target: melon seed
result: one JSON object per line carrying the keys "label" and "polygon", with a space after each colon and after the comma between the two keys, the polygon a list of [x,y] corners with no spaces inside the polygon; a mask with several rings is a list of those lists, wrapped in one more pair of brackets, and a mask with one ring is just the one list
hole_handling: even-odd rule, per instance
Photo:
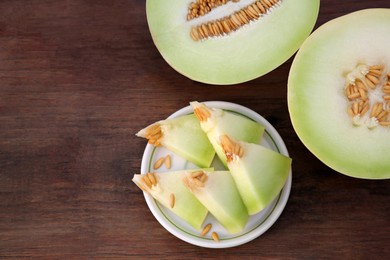
{"label": "melon seed", "polygon": [[163,157],[159,158],[154,164],[153,167],[155,170],[160,168],[161,167],[163,163],[165,158]]}
{"label": "melon seed", "polygon": [[220,240],[218,234],[216,232],[212,232],[211,236],[212,238],[215,242],[219,242]]}
{"label": "melon seed", "polygon": [[169,154],[165,157],[165,165],[167,169],[170,169],[171,167],[171,158]]}
{"label": "melon seed", "polygon": [[169,204],[171,208],[173,208],[175,204],[175,197],[173,193],[171,193],[169,199]]}
{"label": "melon seed", "polygon": [[210,230],[212,226],[212,224],[210,223],[206,225],[203,229],[200,234],[201,236],[205,236]]}

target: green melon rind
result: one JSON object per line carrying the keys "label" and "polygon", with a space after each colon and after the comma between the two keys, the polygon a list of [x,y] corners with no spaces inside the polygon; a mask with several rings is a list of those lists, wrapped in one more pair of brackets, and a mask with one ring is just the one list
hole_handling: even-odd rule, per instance
{"label": "green melon rind", "polygon": [[[229,111],[217,108],[209,108],[211,111],[211,117],[205,122],[200,122],[201,128],[205,132],[217,155],[225,167],[227,168],[226,156],[221,146],[219,138],[223,135],[228,135],[234,138],[234,139],[251,143],[259,143],[264,133],[265,128],[258,123],[242,115]],[[205,104],[194,101],[189,104],[194,108],[204,105]]]}
{"label": "green melon rind", "polygon": [[[242,231],[247,223],[249,217],[245,206],[238,191],[234,181],[229,171],[206,172],[208,177],[204,187],[189,187],[189,189],[195,196],[209,211],[217,220],[229,233],[234,234]],[[189,173],[187,178],[190,178]]]}
{"label": "green melon rind", "polygon": [[193,41],[190,36],[190,29],[192,24],[185,21],[188,4],[192,1],[174,0],[147,0],[146,5],[147,18],[150,31],[154,42],[164,59],[177,71],[193,80],[211,84],[236,84],[256,78],[267,73],[280,65],[293,55],[312,30],[317,19],[319,8],[319,0],[283,0],[283,4],[253,24],[233,33],[227,37],[219,37],[200,42]]}
{"label": "green melon rind", "polygon": [[[157,186],[153,186],[151,190],[148,190],[148,193],[162,205],[173,212],[175,214],[197,230],[200,230],[203,223],[208,213],[207,209],[184,185],[183,180],[188,172],[194,171],[196,170],[178,170],[180,171],[175,171],[160,173],[154,173],[158,180]],[[143,175],[139,174],[134,174],[133,181],[138,186],[142,185],[141,179]],[[175,196],[175,204],[173,208],[170,207],[170,195],[172,192]],[[206,169],[207,171],[211,171],[211,169]]]}
{"label": "green melon rind", "polygon": [[[194,114],[190,114],[170,119],[162,120],[156,123],[160,124],[164,136],[160,144],[178,155],[184,158],[202,168],[210,166],[215,155],[215,152],[205,133],[203,131],[200,126],[199,121]],[[137,135],[143,137],[146,135],[144,134],[146,127],[140,131]]]}
{"label": "green melon rind", "polygon": [[256,214],[263,209],[276,198],[282,189],[288,177],[291,167],[292,159],[272,150],[257,144],[253,144],[242,142],[238,142],[244,150],[244,155],[240,158],[236,158],[228,163],[228,166],[246,207],[250,215]]}
{"label": "green melon rind", "polygon": [[366,126],[354,127],[347,113],[347,104],[343,90],[345,82],[344,74],[354,69],[357,64],[364,63],[371,65],[383,63],[390,67],[390,9],[367,9],[337,18],[323,25],[314,32],[304,43],[294,59],[290,72],[288,82],[288,107],[293,126],[297,134],[306,147],[319,159],[334,170],[352,177],[368,179],[390,179],[390,128],[380,127],[370,130]]}

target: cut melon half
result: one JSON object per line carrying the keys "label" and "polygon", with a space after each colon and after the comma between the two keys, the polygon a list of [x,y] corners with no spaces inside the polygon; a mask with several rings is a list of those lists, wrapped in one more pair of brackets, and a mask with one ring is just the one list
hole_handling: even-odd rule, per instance
{"label": "cut melon half", "polygon": [[162,146],[172,151],[178,155],[202,168],[210,166],[214,157],[215,153],[212,145],[209,141],[207,135],[202,130],[197,118],[194,114],[190,114],[174,118],[159,121],[148,126],[137,133],[136,135],[140,137],[147,138],[149,143],[155,146]]}
{"label": "cut melon half", "polygon": [[[133,181],[139,188],[148,193],[162,205],[169,209],[179,217],[196,229],[200,230],[201,226],[205,219],[208,213],[207,209],[186,187],[183,181],[188,173],[200,170],[182,170],[178,171],[175,171],[160,173],[134,174]],[[211,173],[212,169],[204,169]]]}
{"label": "cut melon half", "polygon": [[195,196],[209,211],[228,232],[232,234],[240,232],[244,229],[249,217],[245,206],[236,187],[235,183],[229,171],[216,171],[212,172],[203,170],[187,173],[184,182],[185,185]]}
{"label": "cut melon half", "polygon": [[202,103],[194,101],[195,102],[190,102],[195,114],[199,119],[201,127],[206,134],[223,164],[227,167],[226,156],[221,146],[219,137],[222,135],[228,135],[238,140],[239,140],[251,143],[259,143],[264,132],[264,127],[258,123],[246,117],[236,113],[217,108],[211,108]]}
{"label": "cut melon half", "polygon": [[294,59],[290,72],[288,82],[288,101],[289,111],[293,126],[297,134],[307,148],[324,163],[336,171],[352,177],[368,179],[390,179],[390,9],[365,9],[337,18],[319,27],[304,43]]}
{"label": "cut melon half", "polygon": [[211,84],[234,84],[244,82],[258,77],[276,68],[294,54],[312,30],[317,19],[319,8],[319,0],[163,0],[146,0],[146,12],[150,33],[157,48],[163,57],[175,70],[193,80]]}
{"label": "cut melon half", "polygon": [[291,167],[292,159],[260,145],[235,140],[227,135],[220,136],[220,138],[223,149],[227,157],[227,164],[230,171],[237,186],[239,192],[250,215],[256,214],[263,209],[277,197],[287,180]]}

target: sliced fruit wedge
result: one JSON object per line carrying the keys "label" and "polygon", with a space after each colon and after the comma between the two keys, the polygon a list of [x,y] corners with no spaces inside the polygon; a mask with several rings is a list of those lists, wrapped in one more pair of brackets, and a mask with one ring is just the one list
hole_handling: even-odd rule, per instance
{"label": "sliced fruit wedge", "polygon": [[227,164],[236,184],[245,205],[250,215],[257,213],[263,209],[277,197],[284,185],[290,172],[292,159],[290,158],[257,144],[253,144],[236,140],[226,135],[220,137],[221,144],[227,158]]}
{"label": "sliced fruit wedge", "polygon": [[202,168],[210,166],[215,154],[213,147],[204,133],[201,128],[198,120],[194,114],[190,114],[170,119],[162,120],[154,123],[139,131],[136,135],[140,137],[147,138],[149,143],[155,146],[162,146],[172,151],[178,155]]}
{"label": "sliced fruit wedge", "polygon": [[213,172],[200,170],[186,174],[186,178],[184,180],[184,184],[209,211],[228,232],[232,234],[237,233],[243,230],[249,218],[246,208],[241,198],[234,181],[229,171],[215,171]]}
{"label": "sliced fruit wedge", "polygon": [[[197,169],[195,170],[184,170],[159,173],[135,174],[132,181],[142,190],[148,193],[161,204],[170,210],[189,224],[196,229],[200,230],[201,226],[205,219],[208,213],[207,209],[186,187],[183,181],[185,178],[187,173],[189,174],[194,171],[200,171]],[[210,172],[213,169],[206,169]]]}
{"label": "sliced fruit wedge", "polygon": [[211,108],[202,103],[201,103],[195,101],[190,103],[194,110],[195,115],[198,117],[201,127],[206,134],[209,140],[213,146],[218,156],[226,168],[227,166],[227,158],[221,146],[219,137],[222,135],[228,135],[238,140],[239,140],[251,143],[259,143],[264,132],[264,127],[258,123],[242,115],[232,112],[216,108]]}

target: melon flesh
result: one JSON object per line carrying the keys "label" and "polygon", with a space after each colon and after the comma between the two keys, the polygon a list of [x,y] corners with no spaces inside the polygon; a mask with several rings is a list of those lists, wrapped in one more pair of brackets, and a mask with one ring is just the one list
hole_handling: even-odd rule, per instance
{"label": "melon flesh", "polygon": [[187,173],[184,183],[195,196],[209,211],[218,221],[222,225],[225,227],[228,232],[232,234],[237,233],[243,230],[249,217],[245,206],[236,187],[235,183],[229,171],[216,171],[212,172],[205,172],[207,179],[201,187],[192,181],[191,173]]}
{"label": "melon flesh", "polygon": [[[147,192],[162,205],[166,207],[193,227],[198,230],[200,230],[201,226],[205,219],[208,213],[208,211],[184,185],[183,180],[188,172],[194,171],[192,170],[182,170],[178,171],[174,171],[161,173],[153,173],[157,180],[157,184],[152,186],[151,188],[145,185],[142,179],[146,175],[135,174],[132,181],[139,187]],[[171,194],[174,194],[175,200],[174,206],[172,209],[170,202],[170,198]],[[211,169],[207,170],[211,172]]]}
{"label": "melon flesh", "polygon": [[209,141],[208,138],[202,130],[198,120],[194,114],[190,114],[174,118],[159,121],[146,127],[137,133],[137,136],[146,138],[147,129],[156,125],[160,125],[162,133],[162,137],[160,141],[160,144],[178,155],[202,168],[210,166],[215,154],[213,147]]}
{"label": "melon flesh", "polygon": [[195,101],[190,103],[194,110],[199,109],[206,109],[210,114],[209,118],[205,121],[200,121],[201,128],[203,129],[222,163],[227,167],[226,160],[226,156],[221,146],[219,138],[222,135],[228,135],[238,140],[253,143],[259,143],[264,132],[264,127],[258,123],[242,115],[221,109],[208,107],[204,104]]}
{"label": "melon flesh", "polygon": [[211,84],[236,84],[256,78],[276,68],[293,55],[312,30],[318,15],[319,7],[319,0],[280,0],[276,7],[271,9],[268,13],[259,19],[226,36],[216,37],[201,41],[194,41],[190,36],[190,31],[193,26],[204,22],[221,18],[232,13],[241,7],[254,3],[254,0],[242,0],[237,3],[230,1],[226,5],[218,7],[203,17],[187,21],[186,18],[189,4],[196,0],[146,0],[146,12],[150,33],[157,48],[163,57],[175,70],[193,80]]}
{"label": "melon flesh", "polygon": [[[385,179],[390,178],[390,126],[367,127],[366,123],[356,127],[347,112],[347,101],[344,91],[346,75],[359,65],[384,65],[384,73],[390,73],[390,9],[368,9],[346,15],[335,19],[318,28],[304,43],[294,59],[290,72],[288,82],[288,106],[293,126],[299,137],[308,149],[323,162],[330,167],[339,172],[353,177],[369,179]],[[375,90],[369,98],[378,101],[383,100],[379,90]],[[382,85],[390,77],[385,75],[382,79]]]}
{"label": "melon flesh", "polygon": [[230,157],[227,164],[230,171],[237,186],[239,192],[250,215],[256,214],[263,209],[276,198],[282,189],[288,177],[291,167],[291,158],[285,156],[272,150],[260,145],[234,140],[232,137],[224,136],[229,138],[235,147],[239,146],[242,152],[241,156],[240,154],[225,149],[226,154]]}

